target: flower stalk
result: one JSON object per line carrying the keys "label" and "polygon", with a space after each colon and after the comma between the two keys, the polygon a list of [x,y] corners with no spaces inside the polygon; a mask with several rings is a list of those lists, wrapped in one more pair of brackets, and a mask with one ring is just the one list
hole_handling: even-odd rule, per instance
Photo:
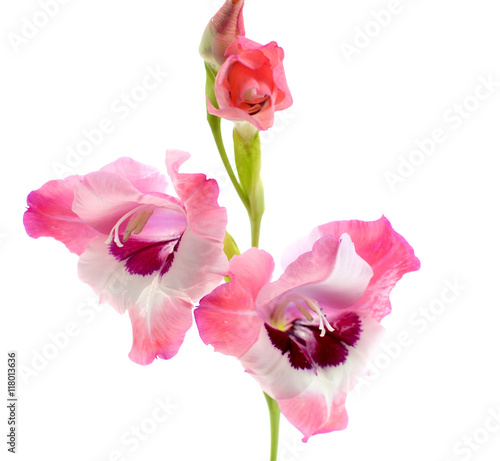
{"label": "flower stalk", "polygon": [[[221,130],[221,118],[211,114],[207,110],[207,120],[212,132],[213,137],[222,161],[230,179],[240,199],[248,212],[249,209],[249,202],[248,198],[241,187],[229,161],[223,142]],[[216,105],[217,103],[214,91],[214,84],[216,75],[211,67],[205,63],[206,75],[206,96],[212,104]]]}
{"label": "flower stalk", "polygon": [[[211,114],[207,111],[207,119],[220,156],[230,179],[249,216],[251,228],[251,246],[258,247],[262,217],[265,209],[263,184],[260,176],[261,166],[261,149],[259,133],[249,122],[242,122],[235,125],[233,135],[235,160],[238,178],[233,170],[224,146],[221,130],[221,118]],[[205,63],[206,73],[206,97],[213,105],[217,104],[214,90],[215,74],[212,68]]]}
{"label": "flower stalk", "polygon": [[279,433],[280,417],[281,413],[277,402],[264,392],[264,396],[266,400],[268,406],[270,419],[271,443],[270,452],[270,461],[276,461],[277,459],[278,448],[279,438]]}
{"label": "flower stalk", "polygon": [[265,210],[264,191],[262,180],[260,175],[261,167],[261,148],[259,132],[249,122],[242,122],[234,127],[233,134],[235,161],[238,174],[243,191],[248,198],[249,205],[247,209],[251,226],[251,243],[252,247],[258,247],[262,217]]}

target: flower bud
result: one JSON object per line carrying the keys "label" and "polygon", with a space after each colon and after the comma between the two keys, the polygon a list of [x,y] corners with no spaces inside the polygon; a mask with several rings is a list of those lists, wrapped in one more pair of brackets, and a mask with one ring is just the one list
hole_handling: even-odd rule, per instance
{"label": "flower bud", "polygon": [[244,0],[226,0],[225,3],[210,21],[206,27],[200,44],[199,51],[205,61],[219,69],[226,59],[224,55],[228,46],[240,36],[244,36],[245,34],[242,10],[244,4]]}
{"label": "flower bud", "polygon": [[[286,109],[292,105],[292,97],[286,81],[283,64],[284,52],[274,41],[263,46],[244,37],[240,37],[227,48],[226,54],[227,58],[218,71],[214,85],[214,94],[219,108],[209,99],[207,103],[208,112],[213,115],[237,122],[247,121],[260,131],[265,131],[274,125],[274,112]],[[242,127],[238,126],[237,130],[241,133]]]}

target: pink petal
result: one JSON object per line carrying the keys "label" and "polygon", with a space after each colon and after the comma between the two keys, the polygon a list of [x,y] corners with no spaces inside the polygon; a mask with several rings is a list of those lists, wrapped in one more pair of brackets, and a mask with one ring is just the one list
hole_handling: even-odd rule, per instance
{"label": "pink petal", "polygon": [[83,222],[79,216],[72,211],[72,206],[75,189],[82,179],[82,177],[74,175],[61,180],[49,181],[39,189],[32,192],[28,195],[27,202],[29,209],[25,212],[23,220],[26,231],[30,237],[37,238],[43,236],[52,237],[61,242],[72,252],[80,255],[94,238],[99,235],[97,231]]}
{"label": "pink petal", "polygon": [[133,337],[133,345],[128,357],[133,361],[142,365],[150,364],[157,357],[163,359],[169,359],[176,355],[184,339],[186,333],[192,324],[192,303],[181,295],[174,293],[164,293],[159,287],[157,277],[152,284],[144,290],[137,303],[129,309],[129,315],[132,323]]}
{"label": "pink petal", "polygon": [[[219,72],[218,76],[218,82],[216,82],[215,93],[221,108],[227,105],[247,109],[246,103],[253,102],[259,102],[263,104],[261,110],[268,106],[263,102],[267,100],[264,95],[271,96],[274,88],[272,69],[264,66],[252,71],[242,64],[239,59],[232,66],[229,73],[225,75]],[[251,99],[247,99],[247,95],[251,96]]]}
{"label": "pink petal", "polygon": [[73,206],[73,211],[85,222],[102,233],[108,234],[116,223],[127,213],[142,204],[150,204],[154,207],[168,208],[183,214],[182,208],[167,196],[162,194],[152,195],[146,195],[137,190],[128,179],[106,171],[98,171],[87,174],[76,188]]}
{"label": "pink petal", "polygon": [[282,399],[278,400],[278,404],[282,413],[291,424],[301,431],[304,436],[302,442],[307,442],[310,436],[320,433],[330,432],[336,430],[342,430],[346,428],[348,423],[348,416],[345,407],[346,393],[340,392],[333,397],[329,407],[326,405],[324,396],[321,394],[305,393],[292,399]]}
{"label": "pink petal", "polygon": [[264,287],[261,291],[257,300],[257,311],[265,318],[270,318],[280,302],[283,294],[294,293],[311,297],[326,309],[344,309],[351,306],[363,295],[372,274],[370,267],[357,254],[348,236],[340,242],[338,238],[331,236],[325,236],[316,241],[311,251],[302,254],[294,261],[288,265],[283,275],[276,281]]}
{"label": "pink petal", "polygon": [[261,131],[265,131],[273,126],[274,122],[274,113],[276,110],[275,106],[274,108],[271,99],[267,104],[261,111],[257,113],[252,116],[253,121],[252,123]]}
{"label": "pink petal", "polygon": [[[181,213],[176,210],[174,210],[162,207],[157,207],[149,218],[145,226],[137,238],[139,238],[153,242],[158,242],[177,237],[182,234],[186,228],[186,217],[184,212]],[[133,233],[127,242],[129,242],[136,237]]]}
{"label": "pink petal", "polygon": [[[282,61],[284,57],[284,52],[275,42],[271,42],[266,45],[261,45],[244,37],[239,37],[226,50],[226,60],[218,73],[214,89],[219,108],[218,110],[207,100],[207,106],[209,113],[224,118],[235,121],[245,120],[256,126],[259,131],[265,131],[274,124],[274,112],[290,107],[293,101],[286,81]],[[240,103],[239,98],[234,95],[248,89],[248,79],[256,77],[259,83],[255,86],[261,94],[266,93],[270,98],[266,106],[253,115],[249,115],[247,111],[238,107]]]}
{"label": "pink petal", "polygon": [[267,47],[271,48],[273,47],[277,47],[277,42],[271,42],[266,45],[263,45],[254,41],[243,36],[239,36],[237,40],[232,43],[227,49],[226,56],[233,55],[238,55],[246,50],[261,50]]}
{"label": "pink petal", "polygon": [[137,161],[128,157],[122,157],[100,169],[99,171],[113,173],[126,179],[139,191],[143,193],[150,193],[155,192],[166,193],[167,186],[168,184],[165,175],[161,173],[155,168]]}
{"label": "pink petal", "polygon": [[257,300],[257,311],[262,309],[261,314],[266,319],[275,306],[272,305],[272,301],[280,297],[283,293],[303,285],[317,283],[327,279],[333,270],[337,254],[340,244],[339,239],[334,237],[325,237],[317,241],[311,250],[298,256],[295,261],[288,266],[285,271],[278,280],[265,286],[262,290]]}
{"label": "pink petal", "polygon": [[[273,72],[273,82],[278,91],[273,91],[273,111],[283,110],[289,107],[294,103],[286,80],[283,63],[284,56],[284,52],[282,48],[278,46],[276,42],[271,42],[266,45],[261,45],[244,37],[239,37],[237,41],[230,46],[226,54],[230,60],[230,55],[237,55],[232,59],[236,59],[251,69],[258,69],[263,63],[262,59],[257,59],[258,54],[264,55],[269,60],[270,66]],[[218,74],[218,85],[222,85],[221,78]],[[259,53],[252,52],[248,53],[247,50],[258,50]],[[261,123],[272,127],[272,120],[270,124],[262,122]]]}
{"label": "pink petal", "polygon": [[[237,121],[246,121],[253,124],[260,131],[264,131],[271,127],[274,121],[274,116],[272,112],[263,120],[255,118],[255,116],[252,116],[242,109],[234,107],[225,107],[220,109],[216,109],[207,98],[207,108],[209,113],[228,120]],[[217,93],[217,86],[216,91]]]}
{"label": "pink petal", "polygon": [[389,296],[392,289],[405,273],[418,270],[421,262],[415,257],[413,249],[401,235],[394,231],[390,223],[386,218],[382,216],[379,220],[370,222],[356,221],[344,221],[334,222],[319,226],[318,230],[321,235],[340,235],[345,232],[349,234],[356,248],[356,252],[371,266],[374,274],[363,297],[352,308],[366,313],[379,321],[391,311]]}
{"label": "pink petal", "polygon": [[231,42],[235,39],[237,35],[243,35],[245,34],[243,22],[243,16],[241,11],[244,5],[244,0],[233,0],[231,1],[227,0],[225,3],[212,18],[212,22],[214,30],[218,35],[230,35],[235,37]]}
{"label": "pink petal", "polygon": [[244,0],[229,1],[228,0],[213,17],[209,26],[213,26],[213,31],[215,35],[212,42],[212,50],[215,60],[220,64],[224,63],[225,57],[224,55],[228,46],[240,35],[244,36],[245,33],[242,9],[244,5]]}
{"label": "pink petal", "polygon": [[257,341],[263,320],[255,312],[255,300],[261,288],[270,281],[275,266],[271,256],[263,250],[252,248],[239,256],[234,256],[229,263],[230,282],[217,287],[213,292],[202,299],[199,308],[195,310],[195,317],[202,340],[207,344],[213,345],[216,351],[239,358]]}
{"label": "pink petal", "polygon": [[205,174],[189,174],[179,173],[179,168],[189,157],[188,153],[173,150],[167,152],[166,161],[168,172],[171,177],[177,194],[183,203],[185,208],[187,223],[185,231],[175,256],[174,263],[169,271],[162,277],[161,284],[164,290],[170,289],[183,292],[194,300],[201,298],[219,284],[227,273],[228,263],[223,251],[223,243],[227,221],[227,216],[225,208],[220,207],[217,202],[219,191],[216,181],[212,179],[207,180]]}
{"label": "pink petal", "polygon": [[[259,49],[253,50],[244,50],[240,51],[238,55],[234,56],[234,60],[240,63],[248,69],[255,71],[270,63],[270,59],[263,50]],[[229,67],[232,60],[231,61],[231,55],[226,62],[228,62],[227,66]],[[223,74],[225,69],[221,68],[223,70]]]}
{"label": "pink petal", "polygon": [[[350,306],[362,297],[371,278],[373,273],[369,265],[358,255],[352,242],[348,234],[342,234],[341,241],[335,259],[335,263],[331,272],[327,278],[318,283],[310,284],[296,288],[292,292],[304,294],[313,298],[323,306],[329,306],[337,308],[345,308]],[[297,263],[293,263],[288,267],[292,267]],[[313,246],[313,254],[315,250]]]}
{"label": "pink petal", "polygon": [[179,173],[179,168],[190,156],[188,153],[174,150],[167,151],[166,160],[167,168],[177,194],[183,203],[188,217],[188,225],[193,231],[197,235],[214,243],[222,243],[225,236],[225,230],[227,222],[227,214],[225,208],[220,207],[217,201],[219,193],[219,188],[217,182],[213,179],[207,180],[206,175],[202,174],[195,174]]}
{"label": "pink petal", "polygon": [[283,63],[279,63],[273,70],[273,80],[275,85],[279,90],[275,96],[274,101],[274,109],[275,111],[287,109],[289,107],[293,104],[293,99],[286,80]]}

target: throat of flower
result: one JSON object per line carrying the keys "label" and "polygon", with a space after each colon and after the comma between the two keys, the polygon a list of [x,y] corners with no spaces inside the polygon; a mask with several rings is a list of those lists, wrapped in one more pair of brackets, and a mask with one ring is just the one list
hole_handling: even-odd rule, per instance
{"label": "throat of flower", "polygon": [[[133,231],[136,236],[142,231],[153,213],[154,209],[151,205],[139,205],[139,206],[131,210],[122,217],[120,219],[111,230],[107,240],[104,242],[108,244],[114,241],[118,247],[123,247],[123,245],[129,238]],[[120,241],[119,230],[120,225],[128,218],[130,218],[123,236],[122,241]]]}
{"label": "throat of flower", "polygon": [[327,328],[331,333],[334,329],[329,322],[324,314],[323,310],[315,300],[306,296],[292,293],[285,296],[284,297],[279,304],[275,312],[275,318],[282,318],[285,309],[289,304],[293,303],[300,312],[309,322],[313,322],[316,316],[319,318],[320,337],[325,336]]}
{"label": "throat of flower", "polygon": [[251,89],[247,89],[244,93],[244,97],[247,102],[251,101],[257,97],[257,88],[249,88]]}

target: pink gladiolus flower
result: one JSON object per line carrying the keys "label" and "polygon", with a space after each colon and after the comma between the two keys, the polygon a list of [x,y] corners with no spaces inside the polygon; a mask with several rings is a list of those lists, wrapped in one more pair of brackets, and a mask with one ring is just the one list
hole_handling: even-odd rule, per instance
{"label": "pink gladiolus flower", "polygon": [[244,37],[240,37],[226,49],[226,60],[217,74],[214,90],[219,107],[217,110],[207,99],[208,110],[211,114],[234,121],[246,121],[251,123],[260,131],[269,129],[274,124],[274,111],[283,110],[292,105],[292,98],[285,77],[283,65],[284,52],[274,41],[266,45],[261,45]]}
{"label": "pink gladiolus flower", "polygon": [[388,220],[382,218],[373,222],[351,221],[332,222],[314,229],[310,236],[291,249],[284,260],[285,271],[277,281],[271,282],[274,265],[272,257],[264,251],[253,248],[231,260],[229,268],[230,282],[220,286],[201,300],[199,308],[195,310],[195,318],[203,341],[214,346],[215,350],[238,358],[249,373],[256,379],[267,394],[276,399],[284,416],[303,433],[305,442],[311,435],[344,429],[347,424],[347,414],[344,405],[347,393],[351,390],[366,366],[368,354],[381,333],[380,320],[391,311],[389,295],[396,282],[407,272],[417,270],[420,264],[409,244],[393,230]]}
{"label": "pink gladiolus flower", "polygon": [[244,36],[245,33],[242,9],[244,5],[244,0],[227,0],[224,4],[209,22],[204,32],[199,49],[200,53],[204,60],[218,67],[224,63],[226,50],[231,43],[236,40],[238,36]]}
{"label": "pink gladiolus flower", "polygon": [[179,151],[168,151],[166,158],[167,169],[179,199],[166,194],[167,180],[156,169],[128,158],[121,158],[98,171],[82,176],[71,176],[63,180],[50,181],[37,190],[30,193],[27,200],[29,208],[24,214],[24,223],[27,233],[32,237],[50,236],[64,243],[70,251],[79,255],[78,270],[79,277],[93,288],[102,302],[110,303],[119,313],[129,312],[133,331],[133,344],[129,357],[138,364],[150,364],[156,356],[167,360],[176,354],[192,321],[193,303],[217,286],[227,272],[227,259],[222,251],[227,219],[226,210],[217,205],[218,187],[214,180],[207,180],[204,174],[179,174],[179,168],[190,155]]}

